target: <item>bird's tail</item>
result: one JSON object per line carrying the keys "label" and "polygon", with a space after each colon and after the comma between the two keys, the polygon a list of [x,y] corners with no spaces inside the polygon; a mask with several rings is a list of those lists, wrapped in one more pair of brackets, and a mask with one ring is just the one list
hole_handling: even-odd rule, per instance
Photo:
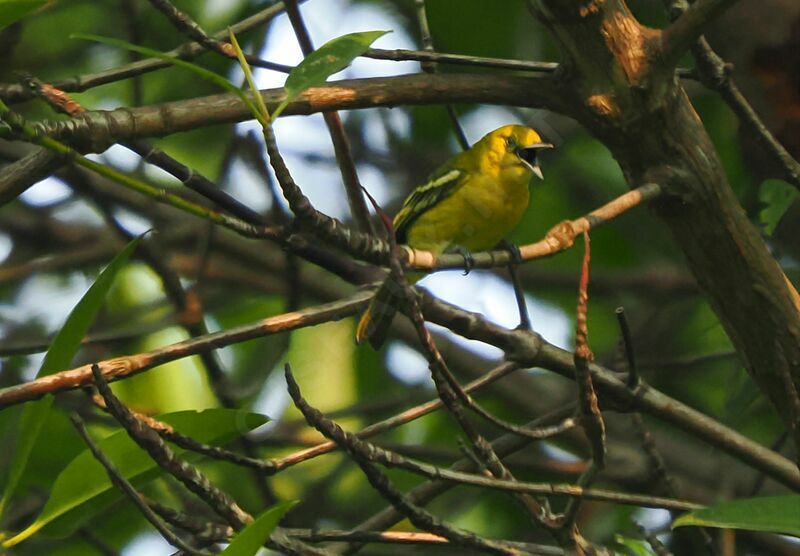
{"label": "bird's tail", "polygon": [[356,342],[361,344],[364,340],[368,340],[373,349],[378,350],[385,340],[402,297],[402,286],[389,276],[378,290],[360,319],[356,331]]}

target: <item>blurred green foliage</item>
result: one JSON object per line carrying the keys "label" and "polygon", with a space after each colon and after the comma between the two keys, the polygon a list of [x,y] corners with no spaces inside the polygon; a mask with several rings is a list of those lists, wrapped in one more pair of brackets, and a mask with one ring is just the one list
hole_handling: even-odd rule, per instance
{"label": "blurred green foliage", "polygon": [[[682,256],[655,215],[643,206],[593,233],[589,315],[590,342],[599,362],[622,369],[615,307],[626,307],[641,374],[650,384],[767,445],[780,435],[780,425],[734,356],[670,367],[677,360],[731,350],[731,345],[710,307],[694,288]],[[258,457],[281,457],[320,436],[301,427],[299,413],[288,405],[279,369],[290,361],[308,400],[353,430],[435,396],[432,386],[412,387],[388,372],[387,350],[378,353],[352,344],[353,320],[347,320],[246,342],[220,351],[230,388],[247,410],[274,412],[286,442],[270,442],[268,433],[256,433]],[[15,82],[22,71],[48,82],[112,68],[136,58],[132,54],[67,38],[75,32],[102,34],[166,51],[185,41],[149,3],[133,1],[135,18],[123,21],[119,2],[55,1],[20,22],[21,37],[0,68],[0,82]],[[301,500],[287,515],[286,526],[350,528],[387,505],[348,460],[338,453],[296,466],[268,481],[273,500],[266,499],[250,474],[227,463],[205,462],[202,468],[255,516],[277,500]],[[606,147],[571,121],[522,109],[514,113],[521,121],[542,122],[559,146],[542,159],[546,182],[534,185],[531,206],[510,239],[516,243],[534,242],[559,221],[580,216],[626,191],[629,186]],[[393,109],[402,125],[389,125],[388,109],[366,111],[346,120],[361,174],[378,169],[376,188],[384,191],[389,213],[413,186],[456,151],[450,120],[441,105]],[[498,3],[479,0],[429,0],[427,5],[434,46],[445,53],[556,61],[558,50],[542,25],[529,15],[522,0]],[[183,257],[217,249],[227,257],[221,269],[209,263],[207,276],[193,267],[182,274],[202,294],[208,327],[226,329],[285,312],[291,287],[276,255],[266,263],[258,257],[269,249],[231,251],[212,236],[205,245],[195,237],[181,245]],[[798,192],[780,181],[761,182],[746,168],[735,117],[718,97],[691,85],[690,95],[719,153],[730,182],[750,218],[770,235],[796,200]],[[49,417],[20,488],[31,509],[21,508],[3,528],[19,530],[32,522],[58,472],[82,449],[65,416],[79,398],[77,394]],[[429,508],[456,524],[483,535],[546,542],[507,495],[460,489],[435,501]],[[217,88],[187,71],[169,68],[74,95],[89,110],[150,104],[220,93]],[[184,360],[159,375],[154,372],[116,386],[126,400],[151,409],[218,405],[199,362]],[[34,538],[14,549],[20,554],[99,554],[87,537],[88,532],[121,551],[148,528],[128,503],[118,501],[110,511],[94,514],[91,529],[65,539]],[[237,128],[216,126],[153,140],[164,151],[233,192],[237,185],[225,166]],[[155,275],[134,271],[112,295],[114,300],[100,328],[153,327],[174,316]],[[571,251],[529,265],[525,290],[536,300],[555,306],[573,327],[582,240]],[[315,200],[344,195],[324,127],[286,118],[298,126],[277,140],[311,146],[294,154],[293,168],[319,170],[300,185],[316,192]],[[378,438],[444,465],[462,457],[457,428],[447,414],[435,413]],[[641,547],[629,522],[634,509],[594,502],[584,506],[578,524],[594,542]],[[323,7],[321,0],[302,5],[307,15],[368,6],[388,17],[420,46],[413,1],[337,1]],[[206,29],[214,32],[268,5],[262,1],[196,2],[176,1]],[[187,337],[172,321],[173,327],[129,340],[83,350],[86,361],[152,348]],[[301,305],[325,301],[345,286],[307,264],[300,271]],[[533,416],[498,388],[476,397],[499,415],[522,423]],[[14,237],[9,266],[50,255],[40,243]],[[530,481],[574,480],[576,474],[520,463],[517,475]],[[36,338],[54,330],[0,314],[9,337]],[[2,385],[27,377],[35,358],[3,357]],[[24,311],[26,279],[0,284],[4,307]],[[206,53],[194,62],[242,83],[236,62]],[[463,379],[469,368],[488,369],[493,361],[472,351],[447,359]],[[630,2],[636,16],[652,26],[665,24],[661,2]],[[284,17],[270,26],[237,35],[246,53],[262,44],[262,34],[289,28]],[[95,226],[96,235],[109,234],[96,217],[63,215],[55,207],[47,213],[66,225]],[[168,480],[148,484],[146,492],[178,504],[187,501]],[[32,120],[56,117],[39,101],[14,106]],[[492,124],[481,106],[457,106],[461,119]],[[572,394],[572,384],[548,377],[554,403]],[[647,424],[678,447],[688,439],[659,422]],[[406,474],[391,472],[397,486],[408,490],[422,481]],[[1,411],[0,434],[14,433],[15,417],[8,411]],[[251,180],[263,188],[266,176],[244,155]],[[223,281],[224,270],[246,270],[239,285]],[[159,173],[146,176],[163,187],[177,188],[179,184]],[[534,446],[519,457],[525,462],[550,453]],[[29,208],[23,199],[0,211],[0,217]],[[441,72],[495,71],[442,65]],[[576,451],[576,446],[553,441],[546,449]],[[677,447],[670,463],[683,472],[682,453]],[[601,477],[597,486],[616,486],[614,479]],[[8,469],[9,454],[0,454],[0,469]],[[702,482],[708,475],[687,473],[688,478]],[[553,452],[565,466],[575,459]],[[498,431],[482,425],[482,432],[493,438]],[[66,291],[52,285],[50,294],[61,295]],[[107,430],[104,418],[92,430]],[[622,482],[625,488],[652,486]],[[391,548],[376,548],[374,553],[391,553]],[[315,183],[324,169],[326,183]],[[798,265],[790,255],[782,264]],[[386,138],[383,150],[375,135]],[[318,45],[330,37],[313,37]]]}

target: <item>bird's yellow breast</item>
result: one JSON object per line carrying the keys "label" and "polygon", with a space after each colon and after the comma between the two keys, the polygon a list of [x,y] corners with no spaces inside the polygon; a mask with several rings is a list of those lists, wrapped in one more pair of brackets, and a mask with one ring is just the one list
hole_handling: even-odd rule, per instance
{"label": "bird's yellow breast", "polygon": [[503,165],[501,160],[494,160],[485,165],[477,172],[472,173],[458,191],[424,213],[411,225],[407,233],[407,243],[413,247],[440,253],[452,247],[459,246],[474,252],[491,249],[510,233],[520,220],[529,202],[529,185],[531,173],[518,165]]}

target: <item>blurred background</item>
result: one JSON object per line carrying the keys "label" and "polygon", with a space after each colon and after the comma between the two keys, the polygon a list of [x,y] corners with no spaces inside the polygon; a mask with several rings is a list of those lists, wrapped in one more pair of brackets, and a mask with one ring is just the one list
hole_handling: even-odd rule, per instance
{"label": "blurred background", "polygon": [[[292,258],[272,244],[245,240],[97,178],[61,170],[0,208],[0,387],[34,378],[49,340],[102,267],[125,243],[107,225],[93,191],[130,234],[155,229],[151,237],[166,261],[202,299],[208,329],[219,330],[344,296],[352,287],[318,267]],[[613,368],[621,363],[616,307],[625,307],[641,372],[648,383],[766,445],[781,441],[782,426],[746,373],[664,227],[644,206],[593,232],[589,316],[590,343],[600,362]],[[353,318],[219,349],[228,392],[240,406],[274,419],[250,435],[262,457],[280,457],[320,437],[300,425],[301,416],[290,404],[280,369],[289,360],[309,400],[353,430],[435,396],[424,357],[402,326],[379,353],[353,343]],[[148,2],[134,0],[47,2],[38,12],[0,32],[0,83],[16,83],[26,74],[49,82],[117,67],[137,59],[126,51],[70,38],[70,33],[95,33],[166,51],[186,41]],[[533,184],[531,206],[510,240],[518,245],[538,241],[555,223],[585,214],[629,189],[607,149],[568,118],[544,111],[495,106],[457,105],[458,118],[471,143],[506,122],[536,126],[556,148],[541,157],[545,180]],[[715,27],[709,38],[760,115],[796,158],[800,151],[800,5],[796,1],[739,2]],[[341,112],[362,183],[388,214],[394,214],[409,191],[460,148],[443,106],[423,106]],[[800,284],[800,207],[796,189],[780,180],[759,146],[719,96],[689,78],[683,83],[715,144],[742,207],[762,231],[789,278]],[[302,499],[287,517],[288,526],[350,528],[386,505],[349,461],[335,453],[276,475],[264,488],[253,488],[252,476],[223,463],[204,463],[204,469],[247,508],[256,511],[275,500]],[[436,51],[527,60],[558,61],[557,47],[521,1],[428,0],[428,17]],[[286,207],[264,162],[259,128],[255,122],[210,127],[152,140],[165,152],[209,178],[246,205],[277,220]],[[150,349],[188,338],[155,273],[139,261],[124,271],[76,364]],[[777,486],[710,447],[647,418],[683,496],[703,501],[775,491]],[[104,554],[167,554],[171,550],[128,503],[118,502],[107,512],[72,517],[69,536],[61,540],[43,533],[16,548],[19,554]],[[319,210],[346,221],[350,216],[331,142],[321,115],[280,118],[274,126],[278,144],[298,184]],[[392,30],[373,45],[377,48],[422,49],[412,0],[309,0],[301,8],[315,46],[352,31]],[[551,342],[568,350],[572,344],[581,248],[521,267],[533,328]],[[156,413],[219,406],[200,360],[191,357],[114,385],[119,395],[138,410]],[[67,411],[82,403],[80,393],[59,398],[27,469],[13,526],[23,526],[38,512],[56,475],[83,447],[66,419]],[[156,104],[222,92],[184,69],[169,68],[73,94],[89,110]],[[460,271],[436,273],[419,283],[433,294],[509,328],[519,319],[507,273],[475,270],[466,277]],[[541,541],[514,504],[497,494],[458,490],[434,502],[430,509],[481,535]],[[499,415],[521,423],[572,398],[572,384],[543,370],[529,369],[479,397]],[[676,547],[694,546],[668,533],[669,512],[586,502],[578,522],[585,535],[596,543],[613,544],[615,533],[635,536],[632,517]],[[444,465],[460,456],[457,435],[448,415],[433,414],[379,438],[385,444]],[[517,476],[530,480],[575,480],[587,447],[576,437],[539,443],[510,458]],[[610,416],[611,464],[599,484],[657,493],[624,414]],[[238,36],[245,51],[289,66],[303,58],[286,15]],[[447,360],[464,381],[488,370],[502,356],[498,350],[434,327]],[[209,32],[216,32],[268,6],[261,0],[175,1]],[[178,181],[117,144],[92,158],[156,184],[184,192]],[[418,73],[420,64],[360,58],[331,80]],[[195,61],[241,85],[244,76],[236,63],[207,52]],[[661,1],[629,1],[635,16],[650,26],[667,25]],[[39,100],[12,106],[30,119],[63,119]],[[260,88],[281,88],[286,74],[258,68],[255,77]],[[0,165],[25,155],[25,145],[0,141]],[[0,411],[0,436],[12,439],[19,411]],[[751,534],[741,541],[744,553],[769,554],[765,540]],[[168,499],[180,499],[168,481],[146,487]],[[439,72],[509,71],[439,65]],[[407,489],[418,482],[406,475],[392,476]],[[791,545],[779,545],[772,554],[791,553]],[[7,465],[10,453],[0,453],[0,470]]]}

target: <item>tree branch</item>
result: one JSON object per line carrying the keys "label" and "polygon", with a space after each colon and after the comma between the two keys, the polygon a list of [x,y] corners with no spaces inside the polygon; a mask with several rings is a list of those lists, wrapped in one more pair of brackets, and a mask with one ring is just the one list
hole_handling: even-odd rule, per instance
{"label": "tree branch", "polygon": [[[577,4],[547,0],[541,0],[540,16],[559,40],[565,64],[572,68],[572,86],[564,89],[568,111],[609,147],[630,184],[655,182],[665,187],[665,194],[651,206],[667,224],[711,306],[756,383],[767,394],[787,428],[793,432],[796,445],[800,445],[800,413],[791,392],[800,388],[800,300],[758,231],[745,214],[731,188],[713,144],[684,91],[671,72],[664,72],[659,56],[652,56],[653,31],[639,24],[622,0],[608,0],[597,4],[591,17],[582,17]],[[677,56],[696,40],[706,22],[731,4],[732,0],[698,0],[665,34],[666,53]]]}
{"label": "tree branch", "polygon": [[[160,69],[172,67],[170,63],[158,58],[146,58],[123,66],[91,74],[87,74],[68,79],[54,81],[52,84],[59,89],[70,92],[82,92],[95,87],[137,76]],[[229,27],[237,35],[266,23],[283,13],[284,9],[283,1],[269,6],[257,13]],[[24,101],[34,97],[33,92],[23,84],[0,85],[0,99],[10,104]],[[194,41],[189,41],[164,54],[186,60],[191,60],[206,51],[204,46]],[[212,35],[213,39],[224,40],[228,37],[228,28]],[[281,71],[289,71],[291,67],[281,66]]]}
{"label": "tree branch", "polygon": [[669,27],[662,31],[660,55],[663,61],[667,66],[674,67],[695,41],[702,36],[706,29],[721,13],[734,4],[738,0],[697,0],[677,19]]}
{"label": "tree branch", "polygon": [[[800,472],[791,461],[728,427],[643,383],[634,393],[612,371],[597,364],[591,364],[590,369],[602,402],[615,404],[655,416],[721,449],[791,488],[800,491]],[[268,318],[253,325],[245,326],[174,344],[145,353],[102,361],[98,363],[106,380],[116,380],[198,352],[203,349],[214,349],[267,334],[340,319],[355,314],[364,308],[372,296],[371,292],[360,292],[351,298],[284,315]],[[423,309],[428,320],[447,327],[466,338],[478,340],[508,351],[517,363],[525,367],[543,367],[569,378],[574,378],[573,354],[548,343],[535,333],[508,330],[483,320],[481,315],[471,313],[426,296]],[[0,409],[91,383],[91,366],[82,366],[16,386],[0,390]]]}
{"label": "tree branch", "polygon": [[[269,318],[250,325],[246,325],[169,345],[147,352],[106,360],[99,363],[104,379],[108,381],[118,380],[150,369],[156,366],[202,352],[249,340],[254,338],[340,319],[354,314],[366,305],[372,293],[362,291],[347,299]],[[92,382],[92,364],[54,374],[23,384],[0,390],[0,409],[47,395],[88,385]]]}
{"label": "tree branch", "polygon": [[[711,47],[705,37],[700,37],[691,47],[701,82],[707,87],[718,92],[736,114],[740,121],[749,128],[751,132],[780,170],[780,176],[800,189],[800,165],[767,128],[764,123],[741,92],[731,76],[731,68]],[[679,17],[689,9],[687,0],[673,0],[668,2],[671,16]]]}
{"label": "tree branch", "polygon": [[[634,208],[658,198],[664,192],[660,185],[651,183],[641,186],[618,197],[585,215],[576,219],[561,222],[549,230],[541,241],[519,246],[519,254],[523,262],[550,256],[572,247],[577,236],[598,226],[605,224]],[[417,270],[443,270],[463,267],[463,257],[458,254],[435,255],[428,251],[423,251],[404,246],[407,257],[407,266]],[[488,268],[506,265],[514,261],[509,250],[499,250],[472,254],[471,268]]]}
{"label": "tree branch", "polygon": [[197,550],[188,545],[170,529],[166,525],[152,509],[148,506],[143,497],[119,471],[111,460],[100,449],[93,440],[81,418],[76,414],[72,414],[70,418],[73,425],[88,447],[91,453],[105,469],[110,481],[125,495],[126,495],[147,520],[151,523],[167,542],[173,546],[187,552],[189,554],[199,556],[207,556],[211,553]]}
{"label": "tree branch", "polygon": [[[432,75],[418,74],[392,77],[335,81],[323,86],[310,88],[289,104],[281,116],[304,115],[327,111],[410,105],[457,103],[480,103],[560,110],[563,100],[551,76],[527,77],[505,75],[457,74]],[[221,94],[141,107],[89,112],[70,122],[43,121],[34,125],[39,133],[85,144],[97,142],[159,136],[225,123],[233,123],[253,119],[252,112],[232,93]],[[260,92],[267,106],[272,111],[284,97],[283,89],[268,89]]]}
{"label": "tree branch", "polygon": [[421,529],[442,536],[459,545],[491,553],[512,556],[516,551],[507,548],[504,544],[482,538],[471,532],[456,528],[442,521],[432,514],[409,501],[400,491],[396,490],[387,477],[372,464],[368,454],[360,440],[344,431],[335,423],[325,418],[317,409],[310,406],[303,397],[289,367],[286,363],[285,372],[288,389],[296,407],[300,410],[310,425],[338,444],[349,453],[364,473],[370,484],[396,508],[406,516],[412,524]]}
{"label": "tree branch", "polygon": [[[635,410],[650,414],[694,435],[759,469],[791,488],[800,491],[800,472],[790,460],[751,440],[734,430],[643,383],[635,391],[631,391],[625,382],[616,377],[614,372],[593,362],[589,367],[602,404],[610,404],[628,410]],[[509,330],[485,321],[480,314],[465,311],[426,295],[423,307],[427,320],[447,327],[466,338],[491,344],[506,351],[509,357],[525,367],[541,366],[571,379],[575,376],[573,354],[548,343],[536,333]]]}

